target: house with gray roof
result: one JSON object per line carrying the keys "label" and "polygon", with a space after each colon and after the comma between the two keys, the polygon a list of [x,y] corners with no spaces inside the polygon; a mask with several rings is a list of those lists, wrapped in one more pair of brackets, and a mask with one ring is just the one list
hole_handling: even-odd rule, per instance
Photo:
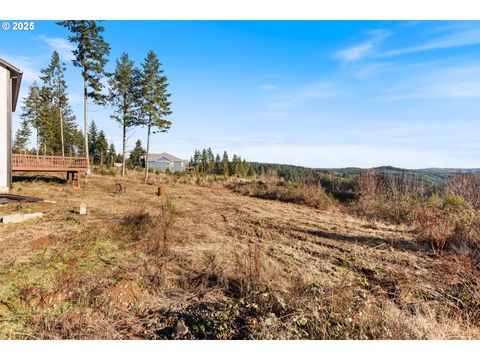
{"label": "house with gray roof", "polygon": [[[188,168],[189,162],[188,160],[184,160],[165,152],[158,154],[149,154],[149,159],[148,163],[149,167],[154,170],[165,171],[168,169],[173,172],[179,171],[180,172],[184,172]],[[142,161],[146,161],[143,158]]]}

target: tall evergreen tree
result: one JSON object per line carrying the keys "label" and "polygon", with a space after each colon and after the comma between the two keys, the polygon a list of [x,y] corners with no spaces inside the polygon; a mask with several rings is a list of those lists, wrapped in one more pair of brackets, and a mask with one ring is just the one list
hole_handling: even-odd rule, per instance
{"label": "tall evergreen tree", "polygon": [[45,86],[42,86],[39,91],[40,96],[39,129],[40,137],[40,147],[44,155],[54,155],[59,146],[56,135],[58,132],[58,126],[55,126],[54,122],[53,111],[53,106],[51,100],[51,92],[49,88]]}
{"label": "tall evergreen tree", "polygon": [[20,128],[17,130],[14,141],[13,147],[13,151],[16,152],[25,152],[27,151],[27,147],[31,133],[29,122],[27,119],[23,119],[20,124]]}
{"label": "tall evergreen tree", "polygon": [[62,156],[65,156],[65,148],[70,147],[73,140],[74,133],[76,130],[76,119],[72,111],[68,102],[67,87],[64,77],[64,73],[66,69],[65,64],[61,62],[58,52],[54,51],[52,55],[50,63],[48,67],[41,70],[42,76],[39,77],[44,83],[45,95],[48,99],[48,101],[52,107],[51,120],[54,122],[49,126],[55,129],[51,134],[59,133],[59,140],[55,137],[49,140],[53,142],[51,147],[56,150],[58,140]]}
{"label": "tall evergreen tree", "polygon": [[206,173],[208,168],[208,159],[207,150],[205,149],[203,149],[201,153],[200,162],[200,172],[202,173]]}
{"label": "tall evergreen tree", "polygon": [[89,145],[88,143],[89,155],[89,160],[93,163],[91,164],[95,164],[95,160],[97,159],[99,154],[98,149],[98,143],[99,131],[94,120],[91,121],[89,128],[88,135]]}
{"label": "tall evergreen tree", "polygon": [[237,175],[239,172],[239,164],[241,160],[240,159],[235,153],[232,158],[232,160],[230,164],[230,175]]}
{"label": "tall evergreen tree", "polygon": [[107,160],[108,158],[107,163],[109,166],[113,166],[116,158],[116,152],[115,147],[113,143],[111,143],[108,151]]}
{"label": "tall evergreen tree", "polygon": [[69,20],[58,22],[58,24],[68,29],[72,33],[69,37],[69,41],[75,44],[76,48],[73,52],[75,58],[73,61],[74,66],[81,68],[84,85],[84,133],[85,137],[84,142],[84,152],[87,159],[87,174],[91,173],[89,167],[88,131],[88,111],[87,107],[88,99],[91,98],[96,104],[105,105],[105,97],[102,93],[103,85],[101,82],[102,77],[106,75],[104,68],[108,60],[107,58],[110,52],[110,46],[104,39],[102,34],[104,30],[103,26],[98,25],[96,20]]}
{"label": "tall evergreen tree", "polygon": [[147,141],[145,165],[145,183],[148,179],[148,162],[150,142],[150,133],[167,132],[172,123],[164,118],[171,114],[170,105],[172,104],[167,100],[170,96],[167,90],[168,86],[168,80],[161,68],[161,64],[153,51],[149,51],[147,57],[142,65],[142,70],[140,74],[140,103],[141,117],[140,124],[147,127]]}
{"label": "tall evergreen tree", "polygon": [[195,167],[195,171],[198,172],[199,172],[199,168],[200,164],[201,154],[199,150],[195,150],[193,157],[193,166]]}
{"label": "tall evergreen tree", "polygon": [[207,151],[207,170],[206,172],[210,174],[213,174],[215,170],[215,158],[211,148],[208,148]]}
{"label": "tall evergreen tree", "polygon": [[134,66],[134,62],[128,58],[128,54],[123,53],[120,58],[116,60],[116,68],[114,73],[109,80],[110,89],[109,96],[109,100],[115,109],[114,114],[110,116],[122,125],[122,176],[125,176],[125,168],[127,140],[127,134],[128,128],[134,125],[138,122],[138,71]]}
{"label": "tall evergreen tree", "polygon": [[27,121],[35,130],[36,134],[36,150],[37,156],[39,155],[40,143],[41,121],[41,102],[40,89],[37,82],[34,81],[32,85],[30,86],[27,97],[24,99],[22,109],[21,119]]}
{"label": "tall evergreen tree", "polygon": [[222,173],[225,177],[226,176],[229,174],[229,161],[227,151],[224,151],[223,157],[222,160]]}
{"label": "tall evergreen tree", "polygon": [[222,161],[220,156],[217,152],[215,159],[215,174],[220,175],[222,172]]}
{"label": "tall evergreen tree", "polygon": [[106,138],[105,134],[103,130],[100,130],[100,131],[97,138],[97,147],[99,158],[100,165],[104,166],[103,165],[106,160],[108,155],[109,146],[108,148],[108,142]]}

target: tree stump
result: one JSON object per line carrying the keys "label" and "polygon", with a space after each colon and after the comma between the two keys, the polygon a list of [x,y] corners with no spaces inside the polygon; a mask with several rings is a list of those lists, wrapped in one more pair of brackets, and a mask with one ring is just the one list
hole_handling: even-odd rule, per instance
{"label": "tree stump", "polygon": [[160,185],[158,188],[158,190],[157,195],[160,196],[164,196],[165,194],[165,185]]}

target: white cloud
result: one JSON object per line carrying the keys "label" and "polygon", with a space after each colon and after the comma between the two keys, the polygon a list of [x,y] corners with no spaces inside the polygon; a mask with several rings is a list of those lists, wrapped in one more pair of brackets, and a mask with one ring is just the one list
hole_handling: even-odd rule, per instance
{"label": "white cloud", "polygon": [[63,62],[64,61],[68,61],[73,60],[74,56],[72,52],[75,48],[67,39],[55,37],[56,38],[48,37],[40,34],[39,39],[43,41],[52,48],[58,52]]}
{"label": "white cloud", "polygon": [[25,56],[20,56],[8,54],[0,54],[0,58],[2,58],[6,61],[10,63],[19,69],[23,72],[22,81],[29,83],[39,79],[39,70],[38,72],[39,67],[34,58],[29,57]]}
{"label": "white cloud", "polygon": [[480,99],[480,66],[460,65],[462,66],[447,67],[436,69],[422,75],[408,75],[398,84],[387,92],[387,100],[403,100],[416,99],[420,100],[433,99]]}
{"label": "white cloud", "polygon": [[397,49],[381,53],[379,56],[384,57],[391,57],[433,50],[451,48],[471,45],[480,44],[480,29],[471,29],[467,30],[461,31],[434,39],[430,41],[419,45]]}
{"label": "white cloud", "polygon": [[391,69],[393,65],[389,63],[384,63],[380,62],[378,63],[362,64],[362,65],[353,69],[353,75],[359,79],[363,79]]}
{"label": "white cloud", "polygon": [[337,52],[334,56],[344,61],[348,62],[351,61],[357,61],[362,59],[367,56],[372,54],[382,42],[383,40],[391,35],[390,31],[382,29],[376,29],[368,32],[369,36],[368,39],[361,43],[342,50]]}

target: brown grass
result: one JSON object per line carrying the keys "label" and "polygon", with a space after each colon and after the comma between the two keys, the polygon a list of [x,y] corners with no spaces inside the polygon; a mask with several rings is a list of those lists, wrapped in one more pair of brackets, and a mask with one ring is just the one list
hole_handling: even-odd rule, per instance
{"label": "brown grass", "polygon": [[[373,226],[368,222],[333,209],[321,210],[300,204],[245,196],[220,187],[177,182],[165,176],[152,174],[151,185],[142,183],[142,174],[133,172],[125,179],[94,176],[78,191],[60,183],[28,182],[14,184],[25,194],[40,196],[58,201],[47,206],[32,203],[24,211],[43,209],[45,217],[36,222],[0,226],[0,337],[10,339],[172,339],[333,339],[480,338],[478,310],[479,302],[478,286],[479,270],[470,256],[456,250],[439,256],[437,252],[421,246],[411,228],[378,222]],[[467,223],[459,220],[452,232],[466,244],[478,236],[473,230],[479,218],[473,217]],[[156,190],[159,183],[165,184],[169,200],[156,197]],[[80,201],[87,202],[88,215],[82,216],[74,213]],[[115,182],[122,182],[128,190],[125,194],[115,194]]]}
{"label": "brown grass", "polygon": [[313,185],[281,182],[281,181],[275,183],[262,181],[245,181],[241,182],[230,182],[226,184],[226,187],[240,194],[264,199],[275,200],[290,203],[300,204],[312,207],[318,209],[327,209],[335,204],[334,198],[329,197],[321,186],[317,184]]}

